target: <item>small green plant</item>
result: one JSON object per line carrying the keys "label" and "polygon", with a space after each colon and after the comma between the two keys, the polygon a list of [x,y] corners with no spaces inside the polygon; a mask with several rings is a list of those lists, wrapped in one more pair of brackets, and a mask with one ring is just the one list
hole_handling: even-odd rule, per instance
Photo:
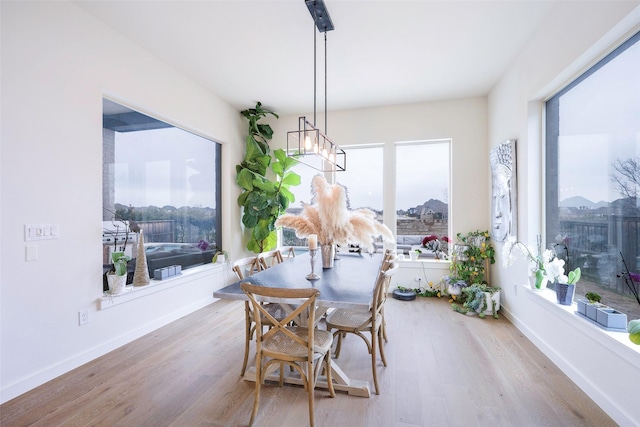
{"label": "small green plant", "polygon": [[115,272],[115,275],[122,276],[127,274],[127,263],[131,258],[123,252],[118,251],[112,253],[112,259]]}
{"label": "small green plant", "polygon": [[585,296],[590,303],[599,303],[601,300],[601,296],[598,294],[594,292],[587,292],[585,295]]}
{"label": "small green plant", "polygon": [[223,250],[218,250],[214,255],[212,261],[212,263],[216,263],[219,255],[223,255],[225,259],[225,261],[229,261],[229,257],[228,252]]}

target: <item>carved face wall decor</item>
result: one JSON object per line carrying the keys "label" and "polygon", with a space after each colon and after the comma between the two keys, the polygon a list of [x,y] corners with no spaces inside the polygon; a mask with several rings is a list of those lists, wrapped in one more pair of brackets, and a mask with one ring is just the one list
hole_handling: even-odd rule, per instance
{"label": "carved face wall decor", "polygon": [[492,214],[491,235],[494,240],[500,242],[506,240],[507,236],[517,234],[517,198],[516,175],[516,161],[515,140],[511,140],[494,147],[491,151],[490,155],[492,178]]}

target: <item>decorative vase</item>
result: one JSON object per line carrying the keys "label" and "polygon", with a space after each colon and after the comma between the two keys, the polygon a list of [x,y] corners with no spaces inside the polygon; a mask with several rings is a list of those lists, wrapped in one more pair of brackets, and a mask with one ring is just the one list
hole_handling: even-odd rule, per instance
{"label": "decorative vase", "polygon": [[410,258],[412,261],[416,261],[418,258],[418,252],[411,250],[409,253]]}
{"label": "decorative vase", "polygon": [[138,242],[136,264],[134,274],[133,282],[133,286],[144,286],[150,284],[150,278],[148,270],[147,260],[144,245],[143,231],[144,230],[140,229]]}
{"label": "decorative vase", "polygon": [[113,295],[121,294],[125,291],[126,287],[127,275],[121,275],[121,276],[114,274],[107,274],[107,281],[109,288],[109,293]]}
{"label": "decorative vase", "polygon": [[538,270],[532,270],[533,274],[530,278],[530,283],[533,290],[539,291],[543,290],[547,288],[548,280],[544,270],[536,269]]}
{"label": "decorative vase", "polygon": [[323,269],[333,268],[334,263],[335,251],[335,245],[329,243],[329,244],[320,245],[322,259]]}
{"label": "decorative vase", "polygon": [[561,305],[572,305],[574,295],[575,291],[575,284],[558,283],[556,282],[555,284],[557,300],[557,303]]}

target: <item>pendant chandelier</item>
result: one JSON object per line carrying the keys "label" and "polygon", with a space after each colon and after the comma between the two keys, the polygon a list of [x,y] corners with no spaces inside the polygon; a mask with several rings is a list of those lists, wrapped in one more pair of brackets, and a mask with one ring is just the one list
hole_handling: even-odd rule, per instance
{"label": "pendant chandelier", "polygon": [[[313,123],[309,122],[306,117],[299,117],[298,130],[287,132],[287,154],[305,164],[322,172],[346,171],[346,153],[326,135],[327,127],[327,31],[335,30],[323,0],[304,0],[314,21],[314,94]],[[317,32],[324,33],[324,41],[325,49],[324,56],[325,62],[324,66],[325,110],[324,117],[325,121],[324,132],[316,127],[316,76],[317,72],[316,61],[317,54],[316,49],[316,38]]]}

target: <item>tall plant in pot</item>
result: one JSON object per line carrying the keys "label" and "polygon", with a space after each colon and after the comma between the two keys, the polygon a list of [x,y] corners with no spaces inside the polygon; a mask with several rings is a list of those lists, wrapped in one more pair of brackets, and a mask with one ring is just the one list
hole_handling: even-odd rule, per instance
{"label": "tall plant in pot", "polygon": [[[277,239],[275,221],[288,207],[296,199],[289,188],[300,184],[300,176],[290,170],[298,162],[294,159],[287,156],[284,150],[280,149],[274,151],[272,156],[268,142],[273,136],[272,128],[267,124],[258,123],[260,119],[270,115],[279,118],[277,114],[266,109],[258,102],[255,108],[244,110],[240,113],[248,120],[248,128],[249,134],[245,141],[245,155],[242,163],[236,166],[237,177],[236,182],[243,190],[238,199],[238,204],[243,208],[242,223],[246,228],[251,230],[251,237],[246,247],[257,254],[276,247]],[[274,180],[269,178],[267,174],[275,176]]]}

